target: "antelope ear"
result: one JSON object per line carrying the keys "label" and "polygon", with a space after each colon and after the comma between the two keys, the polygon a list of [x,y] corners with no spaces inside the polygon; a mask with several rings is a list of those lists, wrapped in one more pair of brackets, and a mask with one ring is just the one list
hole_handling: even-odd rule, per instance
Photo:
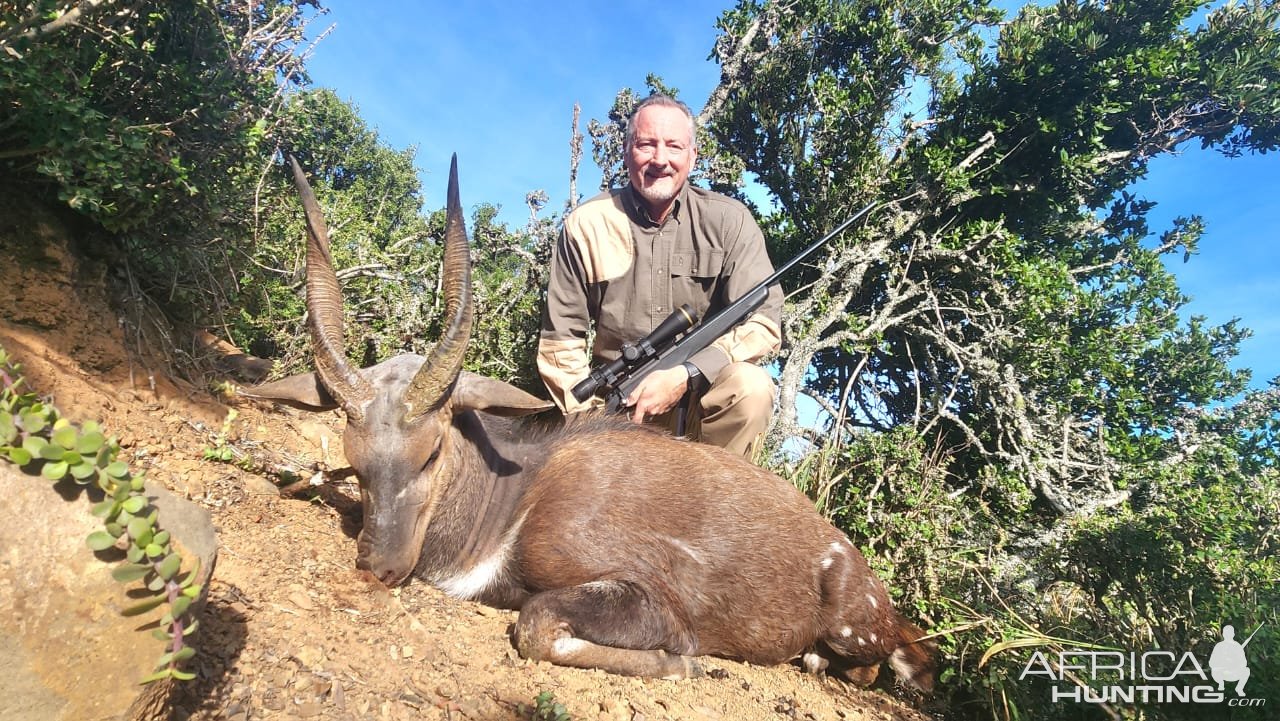
{"label": "antelope ear", "polygon": [[247,397],[278,402],[308,411],[323,411],[337,408],[338,404],[323,385],[314,371],[284,378],[280,380],[247,388],[239,388],[239,394]]}
{"label": "antelope ear", "polygon": [[551,401],[543,400],[504,382],[462,371],[457,379],[452,396],[452,404],[454,411],[475,410],[495,415],[511,417],[528,415],[549,409],[554,406]]}

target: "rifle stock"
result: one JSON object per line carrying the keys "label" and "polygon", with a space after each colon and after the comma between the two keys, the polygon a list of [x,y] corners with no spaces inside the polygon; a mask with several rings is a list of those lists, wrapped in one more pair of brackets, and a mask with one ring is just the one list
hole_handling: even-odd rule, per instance
{"label": "rifle stock", "polygon": [[608,412],[617,412],[624,407],[625,399],[653,372],[679,366],[749,317],[766,299],[770,288],[785,273],[872,210],[876,204],[871,202],[833,230],[803,250],[742,296],[716,313],[698,322],[689,306],[682,306],[646,338],[624,347],[624,353],[619,359],[592,371],[588,378],[573,387],[573,394],[581,403],[594,395],[604,396]]}

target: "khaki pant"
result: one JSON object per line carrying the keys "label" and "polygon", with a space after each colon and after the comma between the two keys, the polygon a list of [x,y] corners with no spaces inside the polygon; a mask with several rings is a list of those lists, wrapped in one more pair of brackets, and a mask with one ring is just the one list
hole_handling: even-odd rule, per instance
{"label": "khaki pant", "polygon": [[[773,410],[775,388],[771,378],[764,369],[752,363],[736,362],[725,366],[711,385],[697,400],[687,424],[688,438],[724,448],[730,452],[750,459],[756,443],[766,430]],[[672,411],[654,420],[659,424],[674,430],[676,413]]]}

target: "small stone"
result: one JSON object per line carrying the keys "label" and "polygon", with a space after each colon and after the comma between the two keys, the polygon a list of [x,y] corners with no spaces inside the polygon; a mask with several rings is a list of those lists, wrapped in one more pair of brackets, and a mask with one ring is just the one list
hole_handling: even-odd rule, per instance
{"label": "small stone", "polygon": [[298,705],[293,711],[295,716],[299,718],[308,718],[320,715],[324,709],[320,704],[313,702],[306,702]]}
{"label": "small stone", "polygon": [[317,668],[326,661],[324,652],[319,648],[312,646],[303,646],[295,655],[299,661],[309,668]]}
{"label": "small stone", "polygon": [[337,680],[334,680],[330,697],[333,704],[339,709],[345,709],[346,705],[345,694],[343,687]]}
{"label": "small stone", "polygon": [[427,705],[426,700],[412,692],[403,692],[398,698],[401,702],[415,709],[420,709]]}
{"label": "small stone", "polygon": [[601,701],[599,718],[603,721],[630,721],[631,717],[631,711],[629,703],[625,700],[613,699]]}

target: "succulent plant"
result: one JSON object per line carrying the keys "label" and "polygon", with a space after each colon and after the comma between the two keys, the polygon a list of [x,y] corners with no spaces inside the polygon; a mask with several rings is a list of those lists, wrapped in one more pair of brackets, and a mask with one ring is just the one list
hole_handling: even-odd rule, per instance
{"label": "succulent plant", "polygon": [[112,570],[112,577],[124,584],[140,581],[151,594],[121,613],[132,617],[169,604],[154,635],[165,644],[165,651],[156,663],[154,672],[142,679],[142,684],[164,679],[190,680],[195,676],[180,667],[197,652],[186,640],[198,628],[190,607],[201,594],[198,559],[191,570],[182,574],[183,558],[173,544],[171,534],[158,524],[159,513],[148,500],[143,473],[133,474],[126,463],[117,459],[121,448],[116,439],[107,437],[97,422],[91,420],[78,425],[61,416],[55,407],[30,391],[21,392],[24,381],[17,366],[0,347],[0,456],[26,473],[55,483],[67,479],[86,487],[94,486],[102,492],[104,499],[92,506],[91,513],[102,520],[103,528],[90,533],[85,542],[95,552],[116,548],[125,553],[125,561]]}

